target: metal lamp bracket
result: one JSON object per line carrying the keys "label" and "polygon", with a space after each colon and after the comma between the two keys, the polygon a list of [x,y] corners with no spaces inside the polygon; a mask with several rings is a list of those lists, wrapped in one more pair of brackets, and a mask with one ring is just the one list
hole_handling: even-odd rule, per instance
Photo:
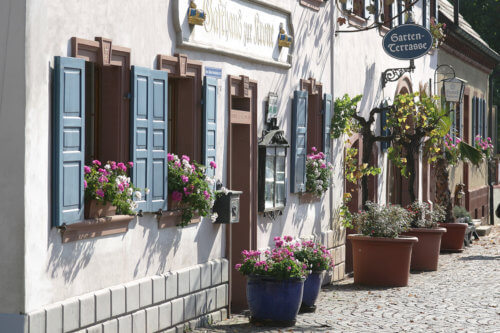
{"label": "metal lamp bracket", "polygon": [[382,74],[382,88],[385,88],[387,82],[393,82],[398,80],[406,73],[411,73],[415,70],[414,59],[410,60],[410,66],[406,68],[394,68],[386,69]]}

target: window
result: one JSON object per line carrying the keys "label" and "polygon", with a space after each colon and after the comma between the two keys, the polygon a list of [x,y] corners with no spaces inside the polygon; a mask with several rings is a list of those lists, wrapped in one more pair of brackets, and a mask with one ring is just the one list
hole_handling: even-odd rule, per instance
{"label": "window", "polygon": [[353,14],[354,14],[360,17],[365,18],[365,5],[364,7],[365,0],[354,0],[353,3]]}
{"label": "window", "polygon": [[388,5],[384,3],[383,9],[384,7],[383,15],[384,13],[383,25],[388,28],[391,29],[393,25],[392,23],[393,13],[393,6],[392,4]]}
{"label": "window", "polygon": [[129,136],[129,107],[130,103],[127,98],[130,94],[130,49],[113,45],[110,39],[98,37],[93,41],[72,37],[72,57],[85,59],[85,162],[89,163],[95,159],[103,161],[111,160],[124,162],[129,160],[130,141]]}
{"label": "window", "polygon": [[431,8],[431,5],[430,0],[422,0],[422,26],[426,28],[426,29],[430,29]]}
{"label": "window", "polygon": [[305,192],[305,166],[307,154],[311,152],[313,146],[324,152],[327,160],[330,160],[330,124],[331,118],[332,96],[328,94],[322,95],[322,84],[316,83],[315,79],[310,78],[309,80],[301,80],[300,83],[301,90],[294,91],[294,96],[292,110],[292,127],[295,131],[292,133],[291,148],[291,193]]}

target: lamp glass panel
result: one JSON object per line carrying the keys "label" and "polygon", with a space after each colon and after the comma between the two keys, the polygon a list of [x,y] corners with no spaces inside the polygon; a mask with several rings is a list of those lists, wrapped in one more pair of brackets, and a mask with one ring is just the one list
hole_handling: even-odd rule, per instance
{"label": "lamp glass panel", "polygon": [[276,159],[276,206],[279,207],[284,207],[285,203],[285,195],[286,191],[285,186],[285,156],[277,156]]}
{"label": "lamp glass panel", "polygon": [[[274,208],[274,194],[275,172],[275,156],[271,155],[266,156],[265,180],[265,208]],[[269,153],[269,148],[268,151]]]}

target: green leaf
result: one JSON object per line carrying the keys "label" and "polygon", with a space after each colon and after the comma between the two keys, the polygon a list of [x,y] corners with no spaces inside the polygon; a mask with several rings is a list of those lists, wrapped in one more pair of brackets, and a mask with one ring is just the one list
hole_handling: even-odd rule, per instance
{"label": "green leaf", "polygon": [[473,165],[478,166],[482,161],[482,156],[483,158],[481,151],[480,151],[474,147],[462,141],[458,144],[460,152],[461,155],[463,159],[466,159],[470,161]]}

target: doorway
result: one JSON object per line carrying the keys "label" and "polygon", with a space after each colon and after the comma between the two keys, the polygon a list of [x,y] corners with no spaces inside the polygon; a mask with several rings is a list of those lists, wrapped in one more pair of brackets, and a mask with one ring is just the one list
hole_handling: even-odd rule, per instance
{"label": "doorway", "polygon": [[246,308],[247,304],[246,295],[246,279],[234,269],[235,264],[241,261],[241,252],[246,249],[256,250],[257,244],[257,118],[257,83],[244,76],[228,76],[229,118],[228,145],[228,163],[227,186],[232,190],[242,191],[240,198],[240,214],[239,223],[228,225],[226,237],[226,251],[229,262],[229,312],[238,312]]}

